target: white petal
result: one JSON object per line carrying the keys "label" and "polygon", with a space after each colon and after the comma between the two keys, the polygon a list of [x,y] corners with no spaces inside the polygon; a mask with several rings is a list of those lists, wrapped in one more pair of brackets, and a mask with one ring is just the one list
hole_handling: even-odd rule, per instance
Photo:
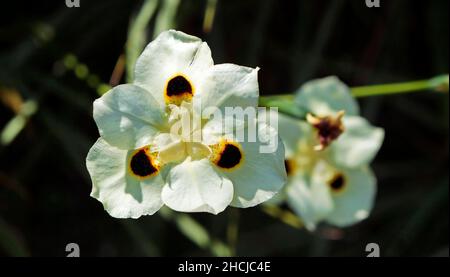
{"label": "white petal", "polygon": [[266,204],[270,206],[271,204],[272,206],[274,205],[278,206],[283,204],[286,202],[287,198],[286,192],[283,190],[281,190],[277,193],[271,198],[262,204],[262,205],[266,205]]}
{"label": "white petal", "polygon": [[329,156],[332,162],[337,166],[354,168],[369,164],[374,158],[381,146],[384,138],[384,131],[383,129],[371,126],[369,122],[362,117],[354,116],[345,116],[344,121],[345,131],[337,140],[330,145],[329,150]]}
{"label": "white petal", "polygon": [[300,216],[304,223],[306,228],[311,231],[315,230],[317,224],[325,218],[333,210],[333,202],[328,188],[322,183],[311,181],[301,174],[297,174],[291,178],[287,187],[287,203],[294,211],[294,212]]}
{"label": "white petal", "polygon": [[159,128],[163,125],[163,111],[154,98],[143,89],[134,85],[127,84],[117,86],[105,94],[101,97],[94,101],[94,106],[93,115],[99,129],[100,134],[109,144],[122,149],[135,149],[148,144],[153,136],[158,133]]}
{"label": "white petal", "polygon": [[183,163],[173,166],[168,174],[167,185],[163,187],[162,196],[163,202],[169,207],[174,210],[184,212],[207,212],[217,214],[223,211],[231,202],[233,195],[233,185],[229,180],[214,170],[213,166],[208,159],[197,160],[191,161],[189,157]]}
{"label": "white petal", "polygon": [[226,107],[240,107],[244,108],[249,107],[256,107],[258,103],[259,92],[257,71],[260,70],[233,64],[220,64],[212,67],[212,69],[206,72],[204,77],[205,79],[201,89],[198,94],[194,95],[194,100],[201,100],[202,109],[210,107],[216,107],[222,110]]}
{"label": "white petal", "polygon": [[214,118],[207,121],[202,127],[202,142],[208,145],[215,144],[219,142],[225,135],[230,138],[234,138],[232,134],[236,134],[240,133],[242,134],[246,134],[248,125],[248,118],[244,117],[243,119],[236,117],[227,116],[219,119]]}
{"label": "white petal", "polygon": [[[137,61],[135,69],[135,84],[141,86],[149,91],[161,105],[165,105],[164,96],[164,88],[169,78],[178,73],[182,73],[194,79],[198,80],[205,71],[214,64],[211,56],[211,52],[207,44],[202,42],[198,37],[191,36],[179,31],[170,30],[161,33],[158,37],[147,46]],[[194,82],[194,86],[198,86],[198,82]]]}
{"label": "white petal", "polygon": [[108,144],[100,137],[90,150],[87,156],[86,164],[92,180],[93,185],[91,195],[102,203],[106,211],[112,216],[118,218],[137,218],[143,215],[149,215],[153,214],[160,209],[163,204],[161,200],[161,191],[164,184],[160,174],[143,180],[139,180],[128,173],[127,162],[129,151],[119,149]]}
{"label": "white petal", "polygon": [[[286,172],[284,162],[284,147],[275,129],[262,123],[257,125],[260,135],[259,139],[255,142],[247,142],[249,141],[240,142],[243,153],[243,159],[242,164],[235,169],[229,170],[223,170],[223,174],[227,176],[233,183],[234,187],[234,197],[231,205],[237,207],[245,208],[255,206],[272,198],[283,186],[287,180]],[[270,140],[276,144],[275,152],[271,153],[260,153],[260,146],[268,144],[262,143]]]}
{"label": "white petal", "polygon": [[[284,143],[285,149],[285,157],[288,159],[293,158],[297,151],[298,151],[299,141],[304,135],[300,121],[288,116],[281,114],[283,113],[278,113],[278,129],[279,135]],[[272,113],[274,112],[269,112]],[[272,116],[274,115],[269,115]]]}
{"label": "white petal", "polygon": [[306,83],[296,92],[295,102],[307,111],[319,116],[324,116],[333,115],[341,110],[345,111],[346,115],[359,115],[359,108],[357,103],[350,93],[350,89],[335,76],[325,78],[313,80]]}
{"label": "white petal", "polygon": [[333,195],[333,200],[335,207],[331,213],[327,217],[326,221],[336,226],[343,227],[351,225],[367,218],[371,211],[376,193],[376,179],[372,172],[369,168],[361,168],[363,169],[346,170],[342,171],[347,179],[347,186],[343,191]]}

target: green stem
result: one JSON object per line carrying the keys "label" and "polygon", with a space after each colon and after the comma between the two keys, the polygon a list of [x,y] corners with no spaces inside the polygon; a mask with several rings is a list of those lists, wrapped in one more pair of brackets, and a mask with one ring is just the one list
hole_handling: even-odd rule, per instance
{"label": "green stem", "polygon": [[355,97],[362,97],[384,95],[401,94],[414,92],[424,90],[439,90],[448,91],[448,75],[442,75],[430,79],[424,80],[414,81],[408,82],[387,84],[366,86],[356,87],[351,88],[352,95]]}
{"label": "green stem", "polygon": [[144,48],[146,41],[146,29],[156,10],[158,5],[159,0],[146,0],[142,5],[136,17],[132,19],[130,26],[128,30],[128,34],[126,46],[126,77],[128,82],[132,82],[134,78],[134,66],[138,57]]}
{"label": "green stem", "polygon": [[261,208],[263,212],[272,217],[277,219],[286,224],[297,229],[303,229],[304,225],[304,224],[296,215],[289,211],[274,205],[262,205]]}
{"label": "green stem", "polygon": [[204,15],[203,26],[203,30],[205,33],[209,33],[212,29],[213,24],[216,11],[217,4],[217,0],[207,0],[207,3]]}
{"label": "green stem", "polygon": [[239,226],[239,210],[236,208],[230,208],[229,211],[229,220],[227,228],[227,238],[231,256],[235,256],[236,254],[236,249],[238,240]]}
{"label": "green stem", "polygon": [[[350,88],[351,94],[355,97],[363,97],[385,95],[401,94],[415,92],[423,90],[432,90],[439,91],[448,92],[449,82],[449,75],[441,75],[425,80],[421,80],[408,82],[374,85],[363,86]],[[288,102],[294,100],[294,94],[283,94],[279,95],[261,96],[261,102],[264,107],[266,103],[267,104],[275,102]]]}
{"label": "green stem", "polygon": [[231,252],[228,246],[223,242],[211,236],[206,228],[205,228],[191,217],[189,215],[175,212],[171,210],[166,207],[160,209],[159,213],[162,218],[175,224],[179,231],[183,234],[201,249],[209,250],[214,256],[230,256]]}

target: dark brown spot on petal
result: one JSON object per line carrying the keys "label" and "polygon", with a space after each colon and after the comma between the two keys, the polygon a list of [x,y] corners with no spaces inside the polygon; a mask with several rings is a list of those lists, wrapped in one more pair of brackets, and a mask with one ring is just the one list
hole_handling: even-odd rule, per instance
{"label": "dark brown spot on petal", "polygon": [[140,177],[145,177],[149,176],[158,172],[158,168],[152,163],[152,158],[147,153],[145,149],[140,149],[133,155],[130,161],[130,168],[133,173],[134,174]]}
{"label": "dark brown spot on petal", "polygon": [[230,169],[236,167],[240,162],[242,158],[242,154],[240,148],[233,144],[226,144],[224,147],[216,164],[220,167],[227,169]]}
{"label": "dark brown spot on petal", "polygon": [[296,168],[296,165],[294,160],[290,159],[286,159],[285,162],[285,166],[286,172],[288,176],[292,176],[293,175]]}
{"label": "dark brown spot on petal", "polygon": [[290,165],[288,160],[285,160],[285,167],[287,174],[287,176],[288,174],[289,176],[292,171],[292,169]]}
{"label": "dark brown spot on petal", "polygon": [[345,187],[346,183],[345,177],[341,174],[337,174],[331,179],[329,183],[330,187],[333,191],[339,191],[343,189]]}
{"label": "dark brown spot on petal", "polygon": [[192,94],[193,92],[192,87],[189,81],[184,77],[180,75],[179,75],[169,80],[166,90],[166,95],[170,97],[173,96],[179,96],[183,94]]}

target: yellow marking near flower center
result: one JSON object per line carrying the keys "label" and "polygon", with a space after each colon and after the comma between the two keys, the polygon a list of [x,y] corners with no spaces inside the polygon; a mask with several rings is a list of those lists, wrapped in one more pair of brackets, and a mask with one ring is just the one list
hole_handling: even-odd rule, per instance
{"label": "yellow marking near flower center", "polygon": [[164,97],[166,104],[171,104],[180,105],[183,101],[190,102],[195,92],[195,89],[192,83],[185,75],[181,74],[177,74],[170,78],[169,78],[165,86],[164,93]]}
{"label": "yellow marking near flower center", "polygon": [[295,173],[298,167],[297,163],[295,159],[285,159],[285,168],[288,176],[293,176]]}
{"label": "yellow marking near flower center", "polygon": [[243,152],[241,147],[238,143],[233,141],[229,141],[224,139],[216,145],[212,146],[213,153],[211,157],[211,161],[217,166],[225,170],[232,170],[236,169],[243,163],[244,157]]}
{"label": "yellow marking near flower center", "polygon": [[156,160],[155,156],[149,151],[149,147],[147,146],[142,148],[135,150],[130,156],[128,163],[128,169],[130,174],[140,179],[151,177],[158,174],[160,168],[159,164]]}

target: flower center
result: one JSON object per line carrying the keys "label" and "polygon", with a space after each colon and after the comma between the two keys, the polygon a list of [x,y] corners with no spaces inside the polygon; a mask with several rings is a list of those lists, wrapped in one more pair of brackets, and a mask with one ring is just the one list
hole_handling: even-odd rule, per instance
{"label": "flower center", "polygon": [[209,157],[211,154],[211,149],[202,142],[202,121],[199,115],[195,114],[192,102],[187,102],[183,101],[180,105],[170,104],[168,106],[168,131],[157,135],[153,142],[152,152],[157,154],[158,160],[163,164],[175,162],[179,162],[189,157],[193,160],[197,160]]}
{"label": "flower center", "polygon": [[327,116],[323,117],[317,117],[310,114],[307,115],[307,120],[317,131],[319,141],[319,145],[315,146],[315,150],[320,151],[324,149],[340,136],[345,130],[344,126],[342,122],[342,118],[346,112],[340,111],[336,117]]}
{"label": "flower center", "polygon": [[207,158],[214,164],[222,169],[229,170],[237,168],[243,162],[244,157],[241,145],[237,142],[217,137],[213,135],[203,138],[202,128],[204,123],[200,115],[197,114],[193,107],[193,102],[182,101],[179,105],[171,104],[167,105],[168,119],[168,128],[167,132],[161,133],[154,138],[152,145],[151,152],[157,159],[159,165],[178,162],[182,161],[188,158],[192,160],[198,160]]}
{"label": "flower center", "polygon": [[136,176],[142,178],[148,177],[157,174],[159,170],[159,168],[155,160],[149,152],[149,147],[145,147],[135,151],[132,155],[129,164],[129,168],[132,173]]}

